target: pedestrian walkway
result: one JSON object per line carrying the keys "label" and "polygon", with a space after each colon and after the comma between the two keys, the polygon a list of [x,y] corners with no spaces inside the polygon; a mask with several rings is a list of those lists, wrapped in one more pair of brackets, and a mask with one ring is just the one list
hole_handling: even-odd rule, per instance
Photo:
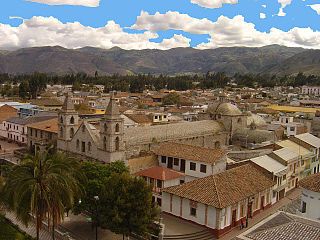
{"label": "pedestrian walkway", "polygon": [[[36,237],[36,226],[34,222],[32,221],[27,225],[29,226],[25,226],[21,221],[17,220],[15,214],[11,212],[6,212],[5,215],[5,217],[11,221],[14,224],[18,226],[20,230],[25,232],[29,235],[34,238]],[[50,240],[52,239],[51,235],[46,229],[42,228],[40,231],[40,240]],[[60,240],[61,239],[57,236],[56,240]]]}

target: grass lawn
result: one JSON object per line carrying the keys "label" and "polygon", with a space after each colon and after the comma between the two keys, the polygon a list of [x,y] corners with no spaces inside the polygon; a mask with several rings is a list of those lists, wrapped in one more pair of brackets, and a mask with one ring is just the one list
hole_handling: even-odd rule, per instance
{"label": "grass lawn", "polygon": [[5,216],[0,215],[0,240],[32,240],[32,238],[21,232],[20,232],[18,228],[9,221],[8,220],[3,217]]}

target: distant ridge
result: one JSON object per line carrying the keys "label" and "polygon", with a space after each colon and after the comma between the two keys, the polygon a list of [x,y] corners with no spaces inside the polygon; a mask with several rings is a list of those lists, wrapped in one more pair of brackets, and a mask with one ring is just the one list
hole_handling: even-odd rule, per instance
{"label": "distant ridge", "polygon": [[103,49],[91,47],[86,47],[79,49],[67,49],[59,46],[49,47],[43,47],[25,48],[13,51],[4,51],[0,50],[0,73],[18,74],[31,73],[36,71],[41,72],[57,74],[62,74],[83,72],[92,75],[97,71],[101,75],[106,75],[118,73],[122,75],[129,74],[147,73],[156,74],[167,74],[171,75],[180,74],[215,72],[226,72],[227,74],[242,73],[266,73],[284,75],[288,75],[295,74],[301,71],[310,74],[315,74],[320,75],[320,50],[308,50],[301,48],[293,48],[276,45],[272,45],[258,48],[241,47],[219,48],[215,49],[199,50],[191,48],[178,48],[167,50],[145,49],[147,50],[126,50],[116,47],[109,49]]}

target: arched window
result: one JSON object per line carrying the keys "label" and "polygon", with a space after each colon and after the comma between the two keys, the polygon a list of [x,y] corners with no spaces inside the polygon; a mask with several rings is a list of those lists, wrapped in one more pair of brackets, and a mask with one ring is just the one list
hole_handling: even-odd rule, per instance
{"label": "arched window", "polygon": [[88,143],[88,151],[91,152],[92,145],[90,141]]}
{"label": "arched window", "polygon": [[61,115],[60,119],[60,123],[63,123],[63,117]]}
{"label": "arched window", "polygon": [[216,141],[215,144],[215,148],[218,149],[222,146],[221,145],[219,141]]}
{"label": "arched window", "polygon": [[120,129],[118,122],[115,127],[115,132],[118,133],[119,133]]}
{"label": "arched window", "polygon": [[106,137],[104,137],[103,144],[104,150],[108,149],[107,148],[107,141]]}
{"label": "arched window", "polygon": [[241,124],[242,120],[241,118],[238,118],[238,122],[237,120],[238,124]]}
{"label": "arched window", "polygon": [[80,144],[79,138],[78,140],[77,138],[76,145],[76,149],[79,150]]}
{"label": "arched window", "polygon": [[71,128],[70,131],[70,137],[71,139],[74,135],[74,128]]}
{"label": "arched window", "polygon": [[70,124],[74,124],[75,120],[73,116],[70,118]]}
{"label": "arched window", "polygon": [[104,123],[104,132],[107,132],[107,128],[108,128],[106,123]]}
{"label": "arched window", "polygon": [[60,136],[62,139],[63,135],[63,129],[64,128],[60,127]]}
{"label": "arched window", "polygon": [[86,128],[85,125],[82,125],[82,132],[84,133]]}
{"label": "arched window", "polygon": [[115,142],[115,150],[118,151],[119,151],[120,146],[120,142],[119,137],[116,137]]}

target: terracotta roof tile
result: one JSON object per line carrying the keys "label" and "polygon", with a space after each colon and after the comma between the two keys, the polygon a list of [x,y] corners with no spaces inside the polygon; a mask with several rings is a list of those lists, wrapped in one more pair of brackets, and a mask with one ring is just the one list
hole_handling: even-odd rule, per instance
{"label": "terracotta roof tile", "polygon": [[56,118],[36,123],[30,124],[27,127],[31,128],[45,131],[55,133],[59,132],[58,131],[58,119]]}
{"label": "terracotta roof tile", "polygon": [[177,186],[166,188],[162,191],[185,198],[221,209],[236,203],[272,187],[275,183],[262,172],[251,164],[245,164],[245,165],[235,168],[226,171],[218,174],[199,179]]}
{"label": "terracotta roof tile", "polygon": [[226,154],[225,150],[221,149],[212,149],[201,147],[190,145],[175,143],[163,143],[165,144],[160,144],[159,148],[158,148],[154,150],[155,154],[163,156],[167,156],[179,158],[187,160],[199,161],[202,162],[211,163],[211,164],[220,160],[226,156]]}
{"label": "terracotta roof tile", "polygon": [[152,122],[152,121],[147,115],[143,114],[125,114],[125,116],[126,116],[132,120],[133,121],[140,124],[151,124]]}
{"label": "terracotta roof tile", "polygon": [[320,194],[320,173],[316,173],[318,174],[315,174],[308,176],[300,181],[299,182],[299,186],[301,186],[301,187],[314,192],[319,192]]}
{"label": "terracotta roof tile", "polygon": [[138,172],[137,171],[136,175],[141,176],[147,177],[160,180],[169,180],[179,178],[182,176],[184,176],[184,174],[174,170],[159,166],[155,166]]}

